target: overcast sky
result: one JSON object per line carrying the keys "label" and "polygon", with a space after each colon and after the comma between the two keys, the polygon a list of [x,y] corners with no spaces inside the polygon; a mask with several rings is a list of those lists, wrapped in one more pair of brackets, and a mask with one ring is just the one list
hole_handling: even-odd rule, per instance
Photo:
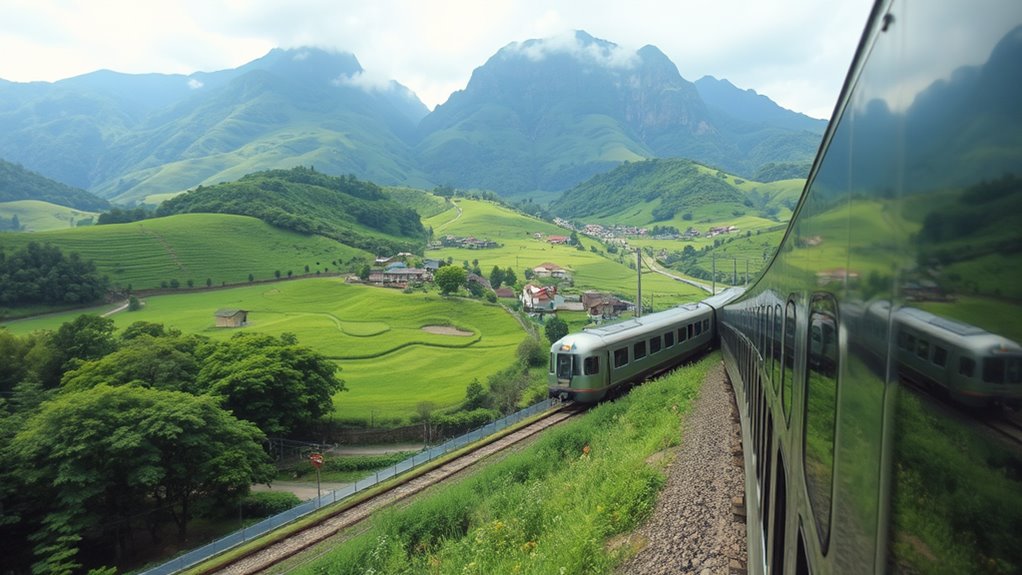
{"label": "overcast sky", "polygon": [[154,72],[183,74],[233,68],[260,57],[274,47],[312,46],[353,52],[370,78],[396,80],[412,89],[431,110],[467,84],[473,70],[508,43],[535,38],[548,38],[579,29],[633,51],[649,43],[663,51],[689,81],[709,74],[766,95],[783,106],[819,118],[829,118],[870,9],[870,0],[614,0],[419,0],[0,0],[0,78],[11,81],[53,81],[101,69],[130,73]]}

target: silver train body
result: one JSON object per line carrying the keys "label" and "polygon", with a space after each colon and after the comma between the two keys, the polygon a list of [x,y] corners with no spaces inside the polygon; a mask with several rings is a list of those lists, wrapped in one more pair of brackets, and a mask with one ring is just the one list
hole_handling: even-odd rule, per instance
{"label": "silver train body", "polygon": [[730,289],[700,302],[678,306],[664,311],[604,326],[586,329],[579,333],[569,334],[551,345],[548,375],[548,388],[550,396],[586,403],[597,402],[619,388],[636,383],[676,366],[688,359],[709,349],[716,341],[716,309],[739,294],[740,290]]}
{"label": "silver train body", "polygon": [[1022,573],[1022,443],[999,430],[1022,418],[1015,406],[1022,396],[1022,200],[1022,4],[1016,0],[989,0],[978,4],[945,0],[879,1],[874,7],[802,195],[778,251],[759,277],[717,315],[722,354],[739,406],[744,450],[749,574],[970,573]]}

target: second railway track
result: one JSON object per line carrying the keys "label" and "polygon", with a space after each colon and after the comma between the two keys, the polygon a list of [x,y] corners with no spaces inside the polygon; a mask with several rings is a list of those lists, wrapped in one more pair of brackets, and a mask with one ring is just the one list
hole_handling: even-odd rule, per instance
{"label": "second railway track", "polygon": [[225,565],[197,570],[200,574],[215,573],[227,575],[248,575],[262,572],[369,518],[375,511],[408,498],[461,472],[482,460],[517,444],[548,428],[579,414],[582,410],[573,404],[563,404],[538,419],[498,439],[446,462],[431,470],[394,486],[363,501],[337,511],[286,538],[250,552]]}

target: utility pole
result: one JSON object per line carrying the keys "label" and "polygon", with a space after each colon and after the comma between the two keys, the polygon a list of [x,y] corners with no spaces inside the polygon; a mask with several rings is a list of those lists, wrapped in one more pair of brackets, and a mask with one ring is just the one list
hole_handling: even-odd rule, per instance
{"label": "utility pole", "polygon": [[733,259],[733,281],[732,285],[738,286],[737,279],[737,259],[735,256]]}
{"label": "utility pole", "polygon": [[711,251],[712,273],[711,278],[712,282],[711,295],[716,295],[716,289],[715,285],[716,281],[715,253]]}
{"label": "utility pole", "polygon": [[641,278],[641,269],[642,265],[641,252],[641,248],[636,248],[637,264],[637,303],[636,314],[637,318],[642,316],[642,301]]}
{"label": "utility pole", "polygon": [[747,257],[746,264],[746,270],[745,285],[748,286],[749,282],[749,261]]}

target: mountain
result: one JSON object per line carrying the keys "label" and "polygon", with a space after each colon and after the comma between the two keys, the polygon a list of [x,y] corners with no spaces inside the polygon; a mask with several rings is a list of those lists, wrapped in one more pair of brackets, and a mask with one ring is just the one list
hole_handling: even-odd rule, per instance
{"label": "mountain", "polygon": [[21,200],[37,200],[85,211],[96,211],[109,209],[109,202],[90,193],[49,179],[28,170],[18,165],[0,159],[0,202],[5,202]]}
{"label": "mountain", "polygon": [[0,155],[55,179],[121,203],[145,201],[147,197],[237,179],[252,172],[311,164],[324,173],[353,175],[382,184],[430,188],[437,185],[490,189],[502,194],[539,191],[560,192],[623,163],[658,157],[686,157],[750,178],[764,165],[803,165],[813,157],[820,139],[818,122],[781,109],[761,95],[702,81],[716,96],[702,96],[698,85],[683,79],[674,63],[652,45],[633,52],[580,31],[569,36],[508,44],[475,71],[468,85],[431,113],[408,88],[393,81],[375,82],[352,54],[309,48],[277,49],[239,68],[190,75],[124,74],[103,70],[52,83],[0,83]]}
{"label": "mountain", "polygon": [[729,117],[736,120],[793,131],[806,131],[822,135],[827,125],[828,121],[813,118],[781,107],[766,96],[758,94],[754,89],[742,90],[725,79],[717,79],[712,76],[705,76],[694,83],[700,96],[710,109],[722,117]]}
{"label": "mountain", "polygon": [[686,157],[742,175],[750,175],[767,162],[805,162],[812,158],[820,141],[820,131],[808,132],[790,122],[757,122],[729,116],[724,108],[712,108],[702,99],[696,85],[684,79],[670,60],[658,49],[649,45],[633,53],[580,31],[569,37],[508,44],[474,72],[465,90],[457,92],[421,122],[419,150],[424,170],[438,180],[458,186],[496,189],[502,193],[538,190],[562,190],[624,162],[656,157]]}

